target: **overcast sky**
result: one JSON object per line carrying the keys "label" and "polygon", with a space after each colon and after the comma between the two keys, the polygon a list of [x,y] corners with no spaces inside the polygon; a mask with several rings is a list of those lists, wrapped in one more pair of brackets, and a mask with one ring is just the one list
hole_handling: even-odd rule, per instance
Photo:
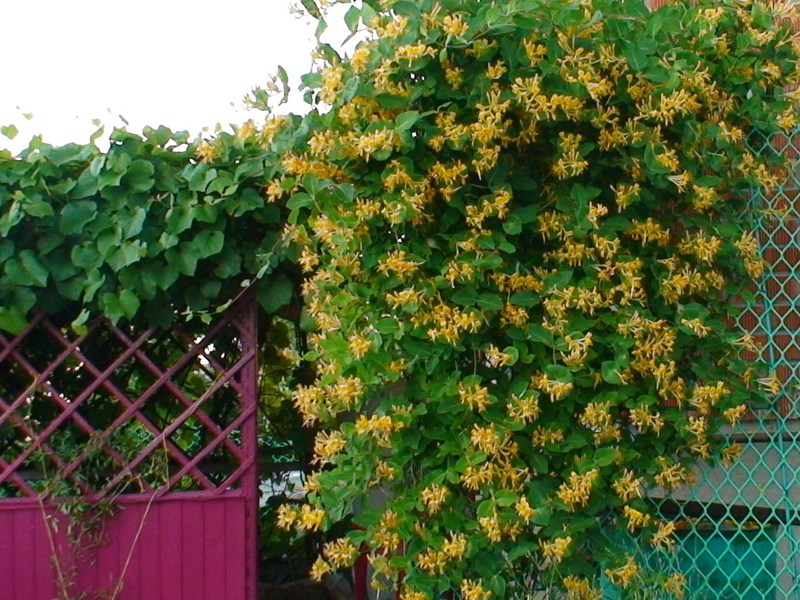
{"label": "overcast sky", "polygon": [[[300,74],[309,70],[314,26],[309,19],[299,20],[289,12],[291,0],[137,0],[131,3],[118,0],[0,0],[0,22],[3,26],[2,45],[3,66],[0,70],[0,125],[15,124],[21,131],[14,143],[0,137],[0,146],[18,150],[32,135],[42,133],[47,143],[86,142],[94,127],[90,122],[97,117],[107,124],[120,124],[119,114],[130,123],[129,129],[140,130],[145,125],[161,125],[198,132],[204,127],[241,122],[254,115],[243,111],[240,100],[251,87],[264,84],[280,64],[292,75],[295,89]],[[303,111],[301,95],[294,90],[291,111]],[[342,39],[344,28],[331,26],[329,42]],[[32,112],[34,118],[28,122],[21,115]]]}

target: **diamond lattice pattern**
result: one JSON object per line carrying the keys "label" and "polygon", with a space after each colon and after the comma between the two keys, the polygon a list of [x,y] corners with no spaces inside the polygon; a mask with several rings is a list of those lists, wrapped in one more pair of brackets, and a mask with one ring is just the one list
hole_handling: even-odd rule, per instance
{"label": "diamond lattice pattern", "polygon": [[[757,303],[742,308],[738,323],[761,343],[763,356],[784,384],[784,390],[772,404],[754,409],[750,418],[725,435],[744,446],[740,460],[731,467],[703,467],[699,481],[692,489],[676,490],[670,498],[658,500],[663,514],[677,519],[681,526],[679,550],[674,559],[689,581],[687,596],[693,600],[800,600],[800,521],[796,507],[800,507],[800,409],[797,402],[800,385],[800,172],[795,168],[781,187],[767,195],[757,194],[754,198],[755,206],[766,209],[760,218],[758,235],[768,267],[756,290]],[[758,152],[779,152],[796,165],[800,147],[800,136],[776,135],[753,145]]]}
{"label": "diamond lattice pattern", "polygon": [[242,443],[242,426],[252,415],[256,405],[248,392],[245,374],[252,367],[255,350],[248,320],[242,310],[231,310],[211,325],[199,329],[180,324],[168,329],[118,327],[101,318],[91,322],[80,336],[69,327],[74,315],[36,316],[28,328],[16,338],[0,333],[0,497],[36,496],[41,493],[94,497],[151,491],[225,490],[235,486],[252,461]]}

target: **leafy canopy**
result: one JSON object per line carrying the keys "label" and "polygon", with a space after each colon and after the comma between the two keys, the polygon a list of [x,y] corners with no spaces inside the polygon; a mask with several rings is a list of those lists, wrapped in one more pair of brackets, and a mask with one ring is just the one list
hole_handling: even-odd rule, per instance
{"label": "leafy canopy", "polygon": [[797,82],[798,42],[778,19],[782,6],[756,0],[674,1],[653,12],[636,1],[367,1],[346,13],[350,29],[368,34],[347,59],[326,53],[328,64],[303,79],[319,109],[304,120],[305,133],[284,150],[270,189],[293,210],[284,237],[300,247],[307,309],[317,325],[306,359],[319,365],[316,383],[296,389],[293,400],[308,424],[322,427],[316,439],[317,462],[324,467],[312,480],[309,507],[281,511],[285,527],[322,528],[356,508],[362,529],[329,544],[315,566],[315,577],[350,563],[363,543],[368,550],[378,587],[400,586],[405,599],[422,600],[453,588],[470,600],[509,596],[521,581],[563,590],[568,598],[600,598],[599,573],[624,589],[653,584],[660,594],[681,594],[681,575],[656,574],[646,583],[642,558],[609,532],[628,532],[656,551],[673,547],[675,524],[656,515],[644,492],[688,483],[697,460],[734,459],[737,446],[720,447],[719,426],[736,423],[760,395],[756,367],[744,357],[754,344],[732,324],[746,286],[763,271],[749,203],[750,190],[777,186],[783,173],[771,153],[752,150],[759,136],[784,135],[798,123],[793,97],[783,86]]}
{"label": "leafy canopy", "polygon": [[175,133],[166,128],[146,129],[143,136],[116,130],[106,153],[93,144],[53,147],[36,138],[19,156],[0,153],[0,329],[16,333],[24,327],[29,310],[36,308],[56,312],[70,305],[84,308],[72,326],[80,329],[91,315],[104,314],[112,320],[144,318],[149,324],[164,325],[174,318],[176,310],[187,314],[206,313],[222,309],[242,288],[255,285],[263,307],[272,312],[293,301],[297,271],[279,240],[280,230],[287,217],[285,207],[264,203],[263,181],[271,177],[278,161],[263,150],[268,131],[247,123],[234,133],[217,136],[212,154],[207,143],[190,144],[186,132]]}

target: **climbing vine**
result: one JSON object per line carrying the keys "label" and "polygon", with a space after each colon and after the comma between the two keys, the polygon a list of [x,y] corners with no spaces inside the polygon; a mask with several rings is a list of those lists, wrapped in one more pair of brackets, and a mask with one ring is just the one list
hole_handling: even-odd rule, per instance
{"label": "climbing vine", "polygon": [[188,134],[162,128],[145,130],[142,136],[124,131],[113,132],[108,152],[102,152],[93,144],[53,147],[35,138],[19,156],[0,155],[0,329],[16,332],[23,328],[33,307],[53,313],[76,304],[84,308],[72,324],[80,329],[92,315],[103,314],[115,322],[145,314],[148,324],[166,325],[179,313],[194,315],[221,309],[244,287],[256,286],[262,306],[271,313],[295,300],[295,270],[277,239],[286,215],[281,206],[264,203],[263,180],[272,176],[276,161],[264,152],[263,140],[269,133],[246,122],[232,134],[220,134],[213,143],[188,143]]}
{"label": "climbing vine", "polygon": [[[306,119],[307,134],[281,149],[281,166],[269,186],[269,200],[284,200],[293,212],[283,237],[300,247],[307,310],[317,325],[304,359],[317,363],[317,381],[294,391],[294,402],[307,424],[321,427],[314,444],[319,471],[310,482],[309,506],[284,509],[279,517],[286,528],[322,529],[353,510],[361,529],[328,544],[312,571],[315,577],[347,565],[366,546],[377,587],[399,587],[404,599],[423,600],[455,588],[468,600],[515,596],[514,575],[526,572],[529,586],[560,591],[572,600],[601,598],[600,577],[627,591],[653,584],[665,596],[684,594],[681,574],[644,574],[644,548],[667,552],[675,545],[676,523],[660,517],[646,497],[655,488],[670,490],[691,482],[697,461],[732,461],[740,450],[717,437],[721,425],[734,425],[778,383],[745,358],[755,341],[731,324],[762,266],[749,203],[752,189],[771,189],[785,173],[770,152],[755,153],[758,136],[785,135],[798,123],[794,95],[783,87],[797,82],[798,41],[782,22],[791,12],[789,4],[756,1],[674,1],[651,13],[640,1],[367,1],[347,12],[348,27],[367,36],[347,58],[326,55],[327,65],[304,79],[318,110]],[[641,542],[641,551],[630,550],[613,531],[629,533]]]}

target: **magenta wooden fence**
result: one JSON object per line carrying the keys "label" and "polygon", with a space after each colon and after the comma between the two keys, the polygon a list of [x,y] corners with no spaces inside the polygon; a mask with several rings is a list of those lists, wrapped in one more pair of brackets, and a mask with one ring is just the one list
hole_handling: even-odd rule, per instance
{"label": "magenta wooden fence", "polygon": [[16,338],[0,334],[0,600],[139,600],[254,600],[257,580],[257,383],[256,304],[250,300],[238,303],[202,331],[185,326],[141,331],[115,326],[100,318],[90,323],[81,336],[68,327],[72,317],[60,318],[39,316]]}

